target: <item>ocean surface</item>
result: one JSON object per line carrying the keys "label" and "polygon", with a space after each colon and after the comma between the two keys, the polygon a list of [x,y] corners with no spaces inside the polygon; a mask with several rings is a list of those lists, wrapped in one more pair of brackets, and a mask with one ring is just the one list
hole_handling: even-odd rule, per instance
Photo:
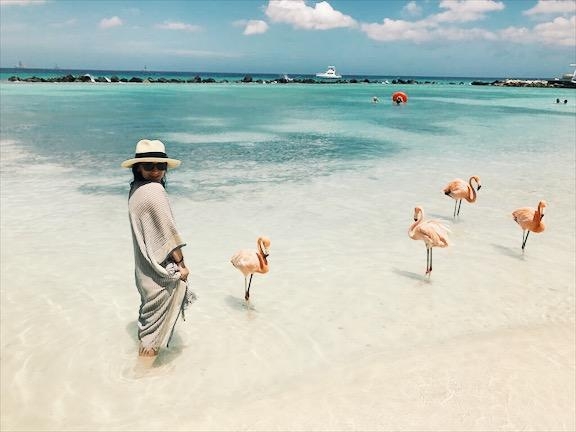
{"label": "ocean surface", "polygon": [[[576,94],[575,90],[426,84],[404,86],[379,84],[289,85],[225,83],[175,84],[11,83],[0,79],[1,281],[1,430],[363,430],[525,430],[574,430],[574,344],[576,261]],[[183,160],[180,168],[168,172],[168,190],[178,226],[187,242],[184,252],[191,274],[189,281],[198,298],[178,324],[171,344],[148,370],[138,362],[136,328],[139,298],[133,279],[133,257],[126,198],[132,173],[119,165],[134,154],[135,142],[144,138],[163,140],[171,157]],[[435,250],[432,276],[425,277],[426,249],[407,235],[416,204],[423,207],[425,215],[450,225],[450,247]],[[236,249],[254,247],[259,234],[271,237],[270,273],[253,277],[250,305],[243,302],[243,277],[228,261]],[[482,184],[476,204],[463,203],[459,219],[452,219],[454,201],[442,193],[443,186],[455,177],[466,178],[480,175]],[[529,236],[525,253],[521,252],[522,232],[510,215],[515,208],[535,205],[546,199],[545,232]],[[518,341],[552,342],[560,337],[556,352]],[[405,91],[409,102],[398,107],[390,101],[394,91]],[[419,373],[433,364],[442,365],[443,373]],[[533,350],[527,355],[515,355],[514,346]],[[495,351],[489,364],[478,353]]]}

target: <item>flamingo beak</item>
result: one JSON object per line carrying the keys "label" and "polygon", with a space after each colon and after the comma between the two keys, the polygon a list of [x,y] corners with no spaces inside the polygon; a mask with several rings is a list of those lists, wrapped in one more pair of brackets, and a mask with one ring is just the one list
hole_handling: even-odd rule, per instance
{"label": "flamingo beak", "polygon": [[478,191],[481,189],[481,185],[479,184],[477,188],[477,192]]}

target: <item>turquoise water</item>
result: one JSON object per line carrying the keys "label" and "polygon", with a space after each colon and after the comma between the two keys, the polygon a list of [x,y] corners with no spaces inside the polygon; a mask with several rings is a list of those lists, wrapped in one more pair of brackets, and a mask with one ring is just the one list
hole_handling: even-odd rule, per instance
{"label": "turquoise water", "polygon": [[[198,180],[216,169],[223,171],[214,185],[206,184],[209,192],[218,192],[218,185],[252,182],[301,182],[312,176],[328,175],[334,171],[359,169],[383,159],[412,157],[415,152],[425,154],[444,151],[449,143],[451,151],[468,151],[473,147],[475,153],[498,154],[509,149],[520,137],[523,147],[530,144],[530,140],[521,138],[524,131],[517,126],[526,119],[539,123],[570,123],[573,119],[574,96],[568,106],[552,104],[559,91],[550,89],[519,89],[464,86],[449,87],[432,85],[405,86],[352,84],[327,86],[293,85],[288,86],[219,84],[185,86],[164,84],[91,85],[87,84],[18,84],[2,83],[2,139],[14,141],[43,161],[54,161],[65,166],[82,167],[78,174],[98,172],[118,181],[125,173],[116,168],[119,162],[133,153],[135,142],[144,137],[162,139],[168,147],[171,156],[185,161],[179,173],[179,190],[195,188]],[[407,92],[410,99],[407,105],[392,106],[389,95],[398,90]],[[119,180],[117,188],[110,190],[109,186],[94,186],[90,191],[124,193],[124,186]],[[499,135],[489,140],[482,140],[479,134],[490,135],[497,127]],[[259,173],[255,176],[248,171],[255,162]],[[379,96],[380,104],[370,104],[372,96]],[[465,136],[472,128],[476,130],[475,136]]]}
{"label": "turquoise water", "polygon": [[[406,412],[433,399],[440,410],[446,401],[468,408],[470,399],[479,413],[472,421],[480,429],[491,430],[484,401],[498,383],[506,413],[499,430],[534,429],[521,413],[525,406],[505,369],[479,378],[480,396],[461,397],[457,377],[445,378],[454,395],[452,402],[431,392],[424,397],[418,384],[414,394],[397,394],[382,377],[394,374],[394,360],[469,340],[503,334],[511,330],[575,324],[576,199],[576,93],[572,90],[425,84],[409,86],[373,84],[311,85],[237,84],[30,84],[0,82],[1,264],[2,430],[257,430],[259,416],[242,416],[255,402],[268,401],[261,413],[277,419],[294,388],[295,399],[307,401],[307,384],[318,379],[326,408],[340,402],[351,409],[345,414],[331,410],[326,429],[343,430],[342,425],[361,424],[365,430],[382,430],[353,398],[334,400],[333,383],[345,381],[356,394],[372,395],[374,381],[389,391],[388,400],[407,400]],[[168,190],[178,225],[188,244],[185,249],[191,285],[200,297],[177,327],[170,349],[164,351],[150,374],[136,372],[136,322],[139,300],[133,279],[133,258],[126,202],[131,173],[119,164],[133,155],[136,142],[142,138],[162,139],[170,156],[183,160],[180,168],[169,172]],[[434,270],[430,280],[424,276],[426,248],[406,235],[416,206],[450,226],[451,247],[434,251]],[[254,276],[250,307],[243,302],[243,278],[228,262],[235,250],[254,246],[258,234],[271,237],[270,274]],[[525,255],[520,250],[522,232],[509,216],[516,207],[535,206],[541,198],[548,202],[545,233],[530,235]],[[460,219],[452,220],[453,201],[442,193],[443,186],[455,177],[467,178],[475,173],[483,179],[476,204],[463,203]],[[573,430],[573,410],[557,405],[548,388],[530,407],[549,421],[542,430]],[[555,372],[574,364],[573,354],[544,353]],[[361,389],[351,379],[367,359],[378,359]],[[397,107],[389,99],[397,89],[408,93],[409,103]],[[456,358],[445,370],[466,371]],[[562,389],[568,407],[573,406],[573,391]],[[562,382],[573,383],[572,367]],[[172,408],[151,413],[150,406]],[[291,430],[287,421],[277,429]],[[480,353],[469,364],[483,361]],[[410,375],[417,384],[424,378]]]}

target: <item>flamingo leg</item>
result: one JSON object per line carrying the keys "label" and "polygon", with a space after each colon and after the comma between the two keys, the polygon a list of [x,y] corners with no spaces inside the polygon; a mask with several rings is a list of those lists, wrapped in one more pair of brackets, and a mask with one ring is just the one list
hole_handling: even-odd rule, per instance
{"label": "flamingo leg", "polygon": [[461,198],[459,201],[458,199],[458,208],[457,215],[459,216],[461,206],[462,200]]}
{"label": "flamingo leg", "polygon": [[431,256],[430,251],[431,251],[427,246],[426,252],[427,250],[427,259],[426,270],[425,274],[429,274],[430,270],[430,264]]}
{"label": "flamingo leg", "polygon": [[249,300],[250,292],[250,287],[253,275],[253,274],[250,275],[250,279],[249,281],[247,290],[245,290],[245,300],[247,301]]}
{"label": "flamingo leg", "polygon": [[527,230],[526,235],[524,238],[524,234],[523,232],[523,236],[522,251],[524,252],[525,247],[528,237],[528,236],[530,232],[530,230]]}
{"label": "flamingo leg", "polygon": [[457,208],[458,200],[455,200],[455,205],[454,207],[453,218],[457,217],[456,216]]}
{"label": "flamingo leg", "polygon": [[432,262],[433,248],[428,249],[430,250],[430,259],[428,275],[430,276],[432,271]]}

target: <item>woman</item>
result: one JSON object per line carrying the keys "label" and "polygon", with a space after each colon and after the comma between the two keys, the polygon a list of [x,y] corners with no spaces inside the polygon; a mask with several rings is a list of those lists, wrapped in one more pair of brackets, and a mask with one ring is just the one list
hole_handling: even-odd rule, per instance
{"label": "woman", "polygon": [[140,342],[139,355],[145,357],[153,357],[157,355],[160,347],[167,346],[179,315],[186,305],[187,299],[187,286],[186,282],[189,272],[185,265],[181,248],[185,245],[176,227],[170,204],[165,189],[167,168],[177,168],[181,162],[167,157],[164,144],[158,140],[145,140],[137,142],[134,158],[124,161],[121,166],[127,168],[131,168],[134,176],[129,193],[129,216],[133,240],[135,263],[135,280],[141,299],[138,324],[138,335]]}

